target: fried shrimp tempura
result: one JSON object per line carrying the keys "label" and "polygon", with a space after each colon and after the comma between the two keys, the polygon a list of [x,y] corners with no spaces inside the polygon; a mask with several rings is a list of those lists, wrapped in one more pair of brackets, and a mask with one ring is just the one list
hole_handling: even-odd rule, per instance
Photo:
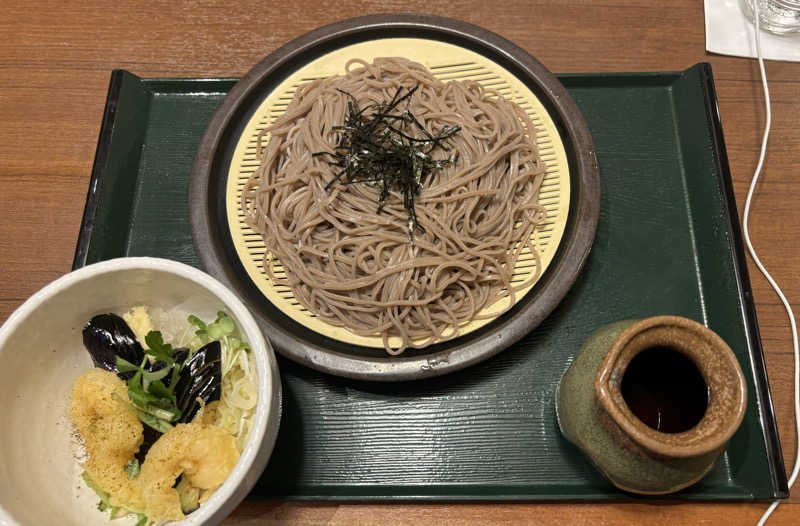
{"label": "fried shrimp tempura", "polygon": [[237,462],[239,456],[234,437],[223,428],[194,422],[187,424],[179,424],[159,438],[148,452],[139,477],[146,514],[150,520],[183,520],[184,515],[181,509],[178,492],[173,487],[178,476],[182,474],[192,486],[205,490],[214,490],[224,482]]}
{"label": "fried shrimp tempura", "polygon": [[110,494],[110,502],[112,506],[120,506],[135,510],[144,508],[138,481],[129,479],[125,471],[126,464],[133,459],[143,441],[143,426],[128,402],[127,385],[113,373],[93,367],[82,375],[73,383],[70,415],[82,437],[89,458],[83,467],[88,474],[102,489]]}
{"label": "fried shrimp tempura", "polygon": [[226,480],[240,456],[233,435],[223,428],[212,425],[216,414],[215,403],[209,404],[199,418],[188,424],[179,424],[160,437],[149,450],[138,476],[131,480],[125,470],[143,442],[143,426],[130,404],[126,384],[113,373],[96,368],[85,371],[73,384],[70,415],[83,440],[89,458],[83,467],[97,486],[109,494],[109,504],[139,513],[145,513],[149,521],[179,520],[184,518],[178,493],[174,487],[177,479],[181,474],[191,487],[201,490],[200,503]]}

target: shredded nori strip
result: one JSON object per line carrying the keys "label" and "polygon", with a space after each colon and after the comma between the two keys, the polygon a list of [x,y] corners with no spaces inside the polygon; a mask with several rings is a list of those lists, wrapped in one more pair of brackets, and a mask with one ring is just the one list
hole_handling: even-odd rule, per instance
{"label": "shredded nori strip", "polygon": [[[430,134],[408,108],[408,102],[419,87],[408,90],[403,94],[403,87],[399,87],[390,101],[361,107],[354,96],[342,90],[337,90],[349,97],[344,124],[332,129],[342,132],[339,142],[332,152],[315,152],[313,156],[328,156],[327,163],[338,169],[333,178],[326,186],[326,191],[338,181],[342,184],[365,183],[380,189],[377,213],[381,213],[391,189],[395,189],[402,193],[404,205],[408,212],[408,228],[409,240],[413,245],[415,228],[425,233],[424,228],[418,223],[415,208],[415,199],[421,192],[423,179],[433,172],[457,161],[457,155],[438,160],[430,156],[435,149],[448,150],[443,141],[451,137],[460,130],[460,126],[446,126],[436,135]],[[406,102],[406,109],[401,111],[396,110],[402,102]],[[414,129],[420,137],[414,137]]]}

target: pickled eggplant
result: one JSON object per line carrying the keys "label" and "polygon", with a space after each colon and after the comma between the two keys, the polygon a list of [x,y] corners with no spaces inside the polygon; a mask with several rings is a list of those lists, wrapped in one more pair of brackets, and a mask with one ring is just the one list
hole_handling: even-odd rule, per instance
{"label": "pickled eggplant", "polygon": [[128,325],[123,318],[113,313],[94,316],[83,329],[83,342],[91,357],[95,366],[113,372],[126,381],[134,375],[133,371],[123,372],[118,370],[116,357],[120,357],[132,364],[138,364],[142,362],[145,354],[141,345]]}
{"label": "pickled eggplant", "polygon": [[221,345],[219,341],[212,341],[195,352],[184,364],[174,391],[177,398],[177,406],[181,413],[180,422],[190,422],[201,408],[201,399],[203,405],[220,399],[222,383],[221,352]]}

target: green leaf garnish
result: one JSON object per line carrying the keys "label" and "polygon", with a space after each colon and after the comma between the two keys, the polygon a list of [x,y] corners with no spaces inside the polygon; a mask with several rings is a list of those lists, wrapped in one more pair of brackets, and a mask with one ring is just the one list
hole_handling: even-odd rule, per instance
{"label": "green leaf garnish", "polygon": [[207,336],[212,341],[221,339],[232,334],[235,330],[235,325],[232,319],[224,312],[221,311],[217,313],[217,317],[215,321],[207,326]]}
{"label": "green leaf garnish", "polygon": [[163,338],[160,331],[151,331],[144,337],[148,348],[144,349],[145,353],[155,357],[158,360],[170,364],[175,363],[171,353],[172,349],[172,345],[163,343]]}
{"label": "green leaf garnish", "polygon": [[194,315],[188,315],[188,320],[191,325],[196,326],[201,330],[207,329],[206,328],[206,324],[196,316]]}
{"label": "green leaf garnish", "polygon": [[147,425],[159,432],[165,433],[174,427],[167,420],[159,418],[149,413],[139,409],[136,409],[137,415],[142,422]]}
{"label": "green leaf garnish", "polygon": [[220,311],[215,324],[219,325],[225,335],[229,335],[233,333],[235,329],[235,325],[232,319],[224,312]]}
{"label": "green leaf garnish", "polygon": [[146,391],[145,390],[142,383],[143,370],[139,369],[135,375],[130,379],[128,381],[128,393],[131,400],[136,406],[144,407],[149,403],[157,401],[159,399]]}
{"label": "green leaf garnish", "polygon": [[129,398],[134,405],[143,407],[153,399],[146,391],[146,390],[142,384],[142,378],[145,371],[143,367],[147,362],[147,357],[144,357],[141,364],[135,368],[136,374],[127,381],[128,391]]}
{"label": "green leaf garnish", "polygon": [[171,401],[173,406],[175,405],[176,401],[176,397],[173,392],[171,388],[167,388],[161,380],[156,380],[151,383],[149,388],[149,392],[153,395],[157,397],[162,400],[167,400]]}
{"label": "green leaf garnish", "polygon": [[[180,373],[183,368],[185,362],[180,364],[175,364],[172,369],[172,375],[170,381],[170,391],[173,392],[175,387],[176,387],[178,382]],[[174,396],[173,399],[174,401]]]}
{"label": "green leaf garnish", "polygon": [[147,371],[143,371],[142,374],[143,379],[150,383],[161,380],[165,377],[173,370],[169,367],[165,367],[154,372]]}
{"label": "green leaf garnish", "polygon": [[211,324],[208,328],[208,337],[212,340],[216,340],[221,339],[224,335],[223,329],[216,324]]}
{"label": "green leaf garnish", "polygon": [[136,458],[132,460],[128,461],[125,467],[125,471],[127,476],[129,480],[132,480],[138,476],[141,470],[139,462]]}
{"label": "green leaf garnish", "polygon": [[140,367],[131,363],[117,355],[116,358],[116,366],[119,372],[123,373],[126,372],[139,371]]}

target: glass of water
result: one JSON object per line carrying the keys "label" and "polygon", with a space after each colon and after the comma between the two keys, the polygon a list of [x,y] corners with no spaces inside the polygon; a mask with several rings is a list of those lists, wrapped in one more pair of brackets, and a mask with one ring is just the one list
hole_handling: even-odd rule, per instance
{"label": "glass of water", "polygon": [[775,34],[787,34],[796,32],[800,32],[800,0],[739,0],[743,11],[750,21],[754,21],[754,2],[758,1],[759,17],[760,27]]}

